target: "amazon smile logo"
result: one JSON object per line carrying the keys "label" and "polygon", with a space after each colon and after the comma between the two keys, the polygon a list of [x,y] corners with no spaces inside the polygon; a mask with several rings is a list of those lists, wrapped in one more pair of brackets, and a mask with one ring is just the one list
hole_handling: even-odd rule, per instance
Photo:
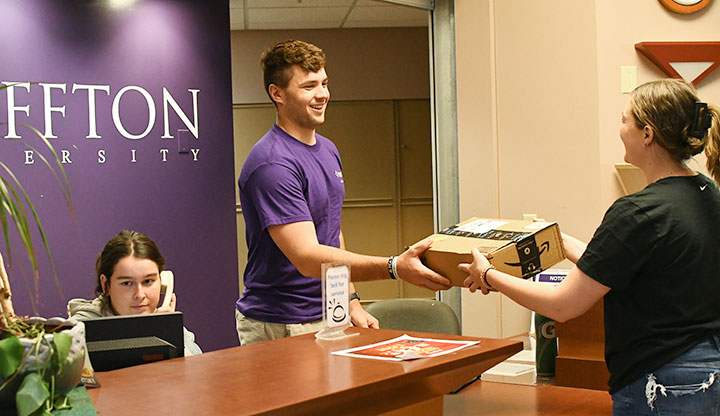
{"label": "amazon smile logo", "polygon": [[[527,246],[522,249],[524,256],[531,259],[536,258],[538,262],[543,253],[550,249],[550,244],[547,240],[540,245],[540,249],[537,256],[532,256],[532,246]],[[513,267],[521,267],[524,265],[528,267],[528,271],[534,271],[537,267],[534,263],[530,262],[530,263],[521,261],[514,263],[504,262],[505,265]],[[518,250],[518,254],[520,254],[521,250]]]}

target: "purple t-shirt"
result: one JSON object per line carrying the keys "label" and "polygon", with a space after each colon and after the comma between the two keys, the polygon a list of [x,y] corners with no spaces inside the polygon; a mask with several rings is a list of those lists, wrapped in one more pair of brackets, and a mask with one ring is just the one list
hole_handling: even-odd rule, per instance
{"label": "purple t-shirt", "polygon": [[295,139],[275,124],[253,147],[244,164],[238,181],[240,200],[245,223],[248,260],[244,275],[245,290],[236,304],[237,309],[247,317],[265,322],[288,323],[300,323],[322,319],[321,280],[302,276],[276,245],[267,230],[269,226],[305,221],[313,221],[319,244],[339,247],[340,224],[342,205],[345,193],[339,152],[331,141],[317,134],[315,145],[309,146]]}

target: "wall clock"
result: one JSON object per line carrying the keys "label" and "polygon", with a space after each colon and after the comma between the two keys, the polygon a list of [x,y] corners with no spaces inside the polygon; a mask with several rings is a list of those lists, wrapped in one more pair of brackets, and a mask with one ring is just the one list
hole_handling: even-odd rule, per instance
{"label": "wall clock", "polygon": [[671,11],[676,13],[687,14],[693,13],[703,9],[710,4],[712,0],[659,0],[662,5]]}

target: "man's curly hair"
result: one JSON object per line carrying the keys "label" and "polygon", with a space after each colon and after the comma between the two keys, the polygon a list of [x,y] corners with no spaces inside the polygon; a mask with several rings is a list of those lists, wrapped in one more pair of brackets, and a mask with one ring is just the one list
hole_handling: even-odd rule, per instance
{"label": "man's curly hair", "polygon": [[265,91],[269,94],[268,88],[271,83],[285,89],[290,81],[290,75],[289,68],[294,65],[298,65],[305,70],[309,72],[317,72],[325,66],[326,60],[324,52],[318,47],[312,44],[298,40],[288,40],[277,44],[264,51],[261,56],[261,64],[263,72]]}

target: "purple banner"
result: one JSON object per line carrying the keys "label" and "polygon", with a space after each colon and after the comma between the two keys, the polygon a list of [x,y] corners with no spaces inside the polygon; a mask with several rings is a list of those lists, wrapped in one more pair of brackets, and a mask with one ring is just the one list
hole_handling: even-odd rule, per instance
{"label": "purple banner", "polygon": [[[95,284],[94,262],[105,242],[124,228],[146,233],[155,240],[175,276],[175,293],[187,327],[196,334],[197,342],[205,351],[237,345],[233,315],[234,303],[238,295],[230,60],[229,12],[228,1],[162,1],[0,0],[0,83],[20,83],[0,92],[0,131],[0,160],[16,173],[35,204],[46,232],[63,295],[59,295],[38,234],[35,238],[40,264],[39,313],[44,316],[66,316],[66,300],[76,297],[93,298]],[[13,288],[17,314],[33,314],[27,287],[33,280],[17,237],[12,244],[13,264],[8,270]],[[39,138],[23,124],[34,126],[52,142],[67,174],[72,191],[74,217],[68,210],[57,182],[37,153],[50,157]]]}

